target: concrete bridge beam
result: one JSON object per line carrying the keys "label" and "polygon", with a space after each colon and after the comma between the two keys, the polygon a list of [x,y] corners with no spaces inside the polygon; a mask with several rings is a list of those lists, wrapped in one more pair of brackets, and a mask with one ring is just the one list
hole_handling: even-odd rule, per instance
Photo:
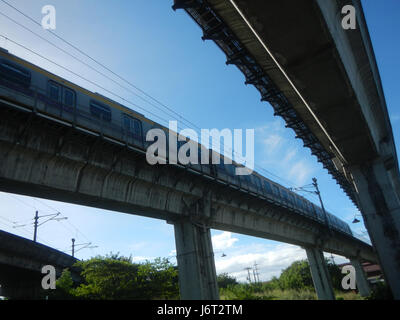
{"label": "concrete bridge beam", "polygon": [[400,299],[400,205],[395,190],[392,186],[390,177],[383,161],[377,161],[366,165],[352,168],[351,171],[353,175],[355,184],[358,190],[358,195],[361,206],[364,221],[373,245],[377,252],[378,258],[386,280],[391,289],[395,299]]}
{"label": "concrete bridge beam", "polygon": [[175,237],[179,275],[179,282],[181,299],[186,300],[219,300],[219,295],[214,258],[212,246],[210,229],[206,227],[187,221],[174,222]]}
{"label": "concrete bridge beam", "polygon": [[333,292],[332,284],[323,253],[320,249],[310,247],[305,249],[306,251],[309,264],[315,289],[319,300],[335,300],[334,290]]}
{"label": "concrete bridge beam", "polygon": [[350,258],[350,261],[352,265],[355,269],[356,275],[356,280],[357,286],[359,293],[362,297],[366,297],[370,295],[371,291],[367,278],[365,274],[362,266],[359,259],[354,258]]}

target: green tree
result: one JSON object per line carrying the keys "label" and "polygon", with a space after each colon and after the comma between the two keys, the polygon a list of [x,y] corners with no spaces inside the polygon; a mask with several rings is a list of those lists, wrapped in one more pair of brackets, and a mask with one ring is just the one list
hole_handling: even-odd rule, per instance
{"label": "green tree", "polygon": [[227,273],[222,273],[217,276],[218,287],[221,288],[226,288],[231,285],[235,285],[238,284],[238,283],[235,277],[229,276],[229,274]]}
{"label": "green tree", "polygon": [[82,281],[76,285],[72,280],[71,274],[68,270],[64,271],[57,283],[57,288],[51,298],[58,299],[84,299],[107,300],[146,299],[173,299],[179,297],[178,278],[178,273],[177,268],[166,259],[157,258],[154,262],[147,261],[141,264],[133,263],[131,258],[123,257],[116,254],[112,254],[104,256],[97,256],[88,260],[77,262],[73,267],[80,274]]}
{"label": "green tree", "polygon": [[[303,260],[292,263],[288,268],[284,269],[279,279],[281,289],[295,289],[297,290],[309,288],[313,288],[313,283],[309,264],[307,260]],[[328,272],[331,278],[333,288],[338,290],[342,290],[341,283],[343,276],[339,267],[327,259],[325,261],[327,266]]]}
{"label": "green tree", "polygon": [[296,261],[292,263],[289,267],[283,270],[279,278],[281,289],[294,289],[299,290],[307,288],[311,288],[313,285],[312,279],[308,262],[305,259],[300,261]]}
{"label": "green tree", "polygon": [[72,290],[73,295],[82,299],[122,299],[139,299],[141,296],[140,288],[136,284],[137,273],[139,268],[139,265],[125,259],[116,259],[112,257],[104,257],[98,256],[89,260],[76,262],[76,267],[81,269],[81,276],[84,282]]}
{"label": "green tree", "polygon": [[168,259],[164,258],[156,258],[154,262],[147,261],[139,266],[137,281],[141,289],[143,295],[143,299],[164,299],[177,298],[179,297],[178,274],[177,268],[170,263]]}
{"label": "green tree", "polygon": [[327,267],[332,281],[332,285],[334,289],[342,291],[344,290],[342,287],[341,283],[344,276],[341,272],[341,270],[337,265],[333,263],[328,260],[326,260]]}

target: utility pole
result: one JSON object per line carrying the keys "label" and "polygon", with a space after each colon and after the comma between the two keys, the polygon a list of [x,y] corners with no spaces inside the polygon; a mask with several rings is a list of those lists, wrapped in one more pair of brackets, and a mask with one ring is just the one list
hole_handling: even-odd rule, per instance
{"label": "utility pole", "polygon": [[[74,254],[80,250],[85,249],[89,249],[98,248],[98,246],[92,246],[92,244],[91,242],[87,243],[75,244],[75,239],[72,239],[72,257],[74,257]],[[74,249],[77,247],[79,246],[83,246],[76,250]]]}
{"label": "utility pole", "polygon": [[257,282],[260,283],[259,276],[259,274],[257,266],[258,265],[255,261],[254,265],[255,273],[257,277]]}
{"label": "utility pole", "polygon": [[[33,224],[34,226],[34,232],[33,241],[36,242],[37,242],[37,231],[38,227],[51,220],[56,221],[64,220],[68,218],[66,217],[57,218],[61,213],[59,212],[55,214],[51,214],[39,216],[38,213],[38,211],[36,210]],[[49,217],[48,219],[43,222],[39,224],[39,219],[44,217]],[[16,225],[12,227],[14,228],[23,227],[27,225],[28,224],[23,224],[25,225]]]}
{"label": "utility pole", "polygon": [[257,279],[256,275],[256,271],[253,267],[253,272],[254,282],[257,283],[258,282]]}
{"label": "utility pole", "polygon": [[248,267],[243,270],[246,270],[248,271],[248,278],[247,278],[251,284],[251,277],[250,270],[253,268]]}
{"label": "utility pole", "polygon": [[33,241],[36,242],[37,238],[37,234],[38,222],[39,217],[38,215],[38,211],[35,212],[34,225],[34,237]]}
{"label": "utility pole", "polygon": [[319,199],[322,210],[324,214],[326,225],[328,228],[330,233],[331,231],[330,225],[328,220],[326,211],[324,207],[322,199],[320,193],[317,181],[317,179],[315,177],[312,179],[313,183],[312,183],[315,188],[316,189],[315,194],[317,194]]}
{"label": "utility pole", "polygon": [[75,240],[76,239],[72,238],[72,257],[74,257],[75,245]]}

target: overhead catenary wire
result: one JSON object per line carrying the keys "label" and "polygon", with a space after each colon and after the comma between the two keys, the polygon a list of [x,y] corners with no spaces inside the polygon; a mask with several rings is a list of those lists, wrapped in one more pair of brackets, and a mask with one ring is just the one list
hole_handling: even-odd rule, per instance
{"label": "overhead catenary wire", "polygon": [[[82,232],[68,220],[64,221],[71,226],[74,230],[74,231],[69,230],[68,228],[61,223],[61,224],[65,229],[74,234],[74,232],[77,236],[78,232],[83,237],[90,242],[90,239]],[[65,215],[61,213],[61,211],[56,208],[51,206],[47,204],[43,201],[36,198],[32,198],[36,201],[42,204],[56,212],[61,214],[62,216],[66,217]],[[61,222],[60,220],[59,222]]]}
{"label": "overhead catenary wire", "polygon": [[[14,225],[9,225],[9,224],[3,221],[0,221],[0,225],[1,224],[7,227],[8,228],[12,228],[13,226]],[[30,238],[31,236],[31,235],[28,230],[25,229],[21,229],[21,231],[27,235],[29,235]]]}
{"label": "overhead catenary wire", "polygon": [[[49,29],[46,29],[48,32],[80,53],[118,78],[135,89],[162,106],[173,113],[179,117],[185,119],[181,115],[155,98],[126,79],[118,74],[108,67],[80,49],[69,41],[65,40],[65,39]],[[1,1],[21,14],[38,26],[42,27],[42,25],[37,21],[17,8],[6,1],[2,0]]]}
{"label": "overhead catenary wire", "polygon": [[[28,224],[19,226],[16,225],[16,222],[8,223],[2,222],[5,221],[6,221],[3,216],[3,221],[0,221],[0,223],[10,228],[20,227],[21,232],[29,238],[31,238],[32,234],[27,228],[26,230],[26,226],[30,224]],[[40,242],[49,246],[51,246],[52,245],[48,242],[39,237],[37,237],[40,241]],[[1,219],[1,215],[0,217]],[[32,224],[33,226],[33,223]]]}
{"label": "overhead catenary wire", "polygon": [[165,122],[168,123],[168,121],[157,115],[128,100],[119,95],[92,81],[67,68],[52,60],[23,45],[17,42],[2,34],[0,34],[0,37],[2,37],[13,43],[18,46],[47,61],[83,80],[95,86],[116,97],[127,103],[128,103],[141,110],[148,113],[157,118],[160,119]]}
{"label": "overhead catenary wire", "polygon": [[[84,77],[52,60],[47,58],[33,50],[17,42],[2,34],[0,34],[0,37],[2,37],[13,43],[18,46],[30,52],[51,63],[65,70],[87,82],[92,84],[111,94],[128,103],[144,111],[149,113],[155,117],[160,119],[168,124],[168,120],[165,119],[149,111],[130,101],[113,92],[94,82]],[[269,175],[274,176],[280,180],[287,180],[276,175],[261,167],[257,166],[255,167],[258,167],[263,171],[267,172]],[[233,151],[232,148],[231,151]]]}
{"label": "overhead catenary wire", "polygon": [[[81,63],[92,70],[109,80],[116,84],[120,87],[129,92],[133,94],[140,99],[161,111],[165,113],[166,112],[153,103],[147,100],[132,90],[122,85],[117,81],[116,81],[104,73],[98,70],[87,63],[81,59],[77,57],[45,38],[30,29],[17,21],[6,15],[0,12],[0,15],[11,21],[19,26],[24,29],[33,34],[52,46]],[[168,109],[177,116],[184,120],[186,122],[190,123],[189,121],[171,109]],[[196,125],[191,123],[194,127]]]}
{"label": "overhead catenary wire", "polygon": [[[27,235],[28,233],[30,238],[32,233],[25,228],[29,225],[33,225],[34,218],[27,219],[15,221],[9,219],[0,215],[0,219],[7,222],[7,226],[10,228],[19,228]],[[80,237],[84,238],[91,243],[91,240],[80,230],[70,222],[68,220],[64,221],[59,220],[51,218],[39,224],[39,226],[48,221],[48,220],[52,220],[56,221],[70,234],[77,236],[80,234]],[[64,218],[67,218],[66,215],[62,214],[61,211],[43,201],[33,197],[32,200],[33,200],[53,211],[57,214]],[[9,196],[13,199],[19,201],[30,208],[32,208],[41,212],[47,213],[49,211],[44,211],[37,206],[31,205],[25,201],[23,201],[17,197],[10,195],[12,194],[3,193],[8,196]],[[43,240],[41,237],[37,237],[40,242],[52,246],[49,242]],[[67,222],[70,228],[63,224],[63,222]],[[60,251],[65,251],[64,249]],[[5,223],[2,224],[6,225]]]}
{"label": "overhead catenary wire", "polygon": [[[108,67],[80,49],[54,32],[48,29],[45,29],[51,34],[86,57],[124,82],[132,87],[177,116],[185,122],[198,129],[201,130],[196,124],[186,119],[181,115],[140,88],[116,73]],[[77,60],[120,86],[125,89],[130,91],[141,99],[160,110],[158,107],[138,95],[120,84],[103,73],[97,70],[78,58],[72,55],[65,50],[55,45],[48,40],[35,33],[8,16],[2,15],[11,20],[30,32],[36,35],[53,46]],[[269,175],[292,186],[296,186],[296,184],[289,180],[281,177],[256,164],[256,168]],[[2,0],[1,1],[37,25],[41,27],[41,24],[28,15],[6,1]],[[103,87],[96,85],[107,92],[143,110],[141,107],[111,92]],[[160,117],[146,110],[148,112],[159,119]],[[93,84],[90,80],[84,79],[88,82]],[[168,123],[168,121],[161,118],[164,122]],[[238,153],[230,149],[234,153]]]}

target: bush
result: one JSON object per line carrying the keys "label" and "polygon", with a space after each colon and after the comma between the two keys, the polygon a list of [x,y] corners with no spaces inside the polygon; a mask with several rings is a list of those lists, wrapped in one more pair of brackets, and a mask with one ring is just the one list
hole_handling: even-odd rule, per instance
{"label": "bush", "polygon": [[226,288],[230,285],[234,285],[238,284],[237,279],[233,277],[228,275],[228,273],[223,273],[217,276],[218,287],[221,288]]}
{"label": "bush", "polygon": [[72,280],[71,274],[68,270],[64,271],[62,275],[57,281],[56,286],[57,288],[49,298],[56,299],[109,300],[144,299],[179,299],[178,272],[176,267],[169,263],[168,259],[157,258],[154,262],[146,261],[146,263],[133,263],[131,258],[122,257],[112,254],[108,256],[99,256],[83,261],[78,261],[74,266],[78,271],[82,279],[80,283],[74,284]]}
{"label": "bush", "polygon": [[300,290],[308,288],[313,288],[313,283],[309,266],[308,262],[305,260],[300,260],[302,261],[297,261],[291,264],[288,268],[284,269],[282,273],[279,278],[279,282],[281,289],[291,289]]}

